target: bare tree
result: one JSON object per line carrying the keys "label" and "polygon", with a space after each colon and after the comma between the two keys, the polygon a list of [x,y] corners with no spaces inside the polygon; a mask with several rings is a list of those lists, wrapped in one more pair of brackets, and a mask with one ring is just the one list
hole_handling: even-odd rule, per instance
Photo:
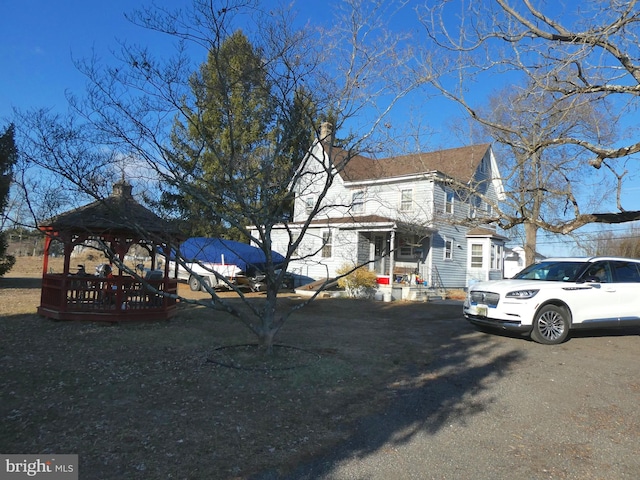
{"label": "bare tree", "polygon": [[616,234],[610,231],[593,234],[583,239],[581,246],[585,255],[615,255],[623,257],[636,258],[640,258],[640,230],[636,227],[632,227],[623,232]]}
{"label": "bare tree", "polygon": [[[78,64],[86,75],[89,83],[86,97],[71,99],[74,121],[43,115],[35,131],[29,124],[30,114],[22,115],[22,140],[30,144],[29,155],[32,164],[53,173],[64,182],[92,197],[101,198],[104,180],[121,166],[120,158],[141,168],[126,170],[128,181],[146,186],[148,198],[159,192],[153,181],[172,187],[174,194],[188,194],[202,205],[203,210],[236,228],[244,238],[262,249],[266,257],[266,294],[259,302],[249,301],[235,285],[228,283],[246,303],[242,310],[221,299],[213,288],[207,287],[212,299],[194,302],[214,310],[223,310],[240,319],[256,336],[261,346],[269,352],[279,330],[294,309],[278,312],[278,292],[287,266],[320,206],[336,174],[359,152],[376,148],[377,129],[397,101],[425,80],[409,71],[398,39],[387,32],[385,24],[392,12],[385,2],[347,1],[331,32],[305,26],[296,30],[290,10],[262,10],[258,1],[246,0],[209,1],[195,0],[191,9],[178,11],[146,9],[129,16],[134,23],[178,39],[176,52],[169,58],[157,58],[146,48],[123,44],[117,54],[118,65],[106,66],[92,58]],[[205,158],[219,146],[204,134],[197,136],[207,109],[193,93],[194,56],[204,59],[209,54],[211,71],[224,65],[216,62],[215,55],[239,27],[261,53],[260,75],[268,80],[268,101],[279,113],[253,135],[254,139],[264,134],[256,148],[218,164],[239,167],[232,171],[220,170],[206,177],[200,176]],[[295,192],[303,177],[304,168],[292,169],[285,149],[291,147],[291,135],[300,134],[279,128],[287,122],[286,113],[300,91],[309,94],[303,105],[311,106],[296,124],[320,137],[319,120],[312,112],[326,112],[337,131],[345,131],[344,147],[347,155],[320,175],[324,183],[310,216],[297,237],[291,234],[284,265],[276,265],[272,258],[272,228],[285,220],[283,213],[289,192]],[[245,129],[234,130],[234,114],[239,113],[230,100],[235,85],[223,81],[229,77],[221,74],[214,85],[229,124],[223,140],[237,146]],[[174,126],[179,124],[189,131],[191,151],[186,159],[184,148],[175,149]],[[47,131],[59,129],[61,134],[47,142]],[[84,170],[86,153],[97,168]],[[299,160],[302,165],[319,162],[308,155]],[[373,106],[377,107],[367,118],[363,113]],[[224,148],[214,152],[224,158]],[[204,178],[208,185],[200,189]]]}
{"label": "bare tree", "polygon": [[524,245],[526,264],[534,263],[537,233],[539,229],[552,233],[562,233],[572,229],[576,220],[581,218],[585,209],[589,211],[597,206],[621,182],[624,175],[604,175],[612,171],[595,170],[586,165],[584,150],[572,145],[549,145],[546,140],[551,137],[567,137],[579,132],[585,137],[601,143],[610,143],[614,137],[612,123],[605,104],[599,105],[596,101],[581,102],[559,99],[548,92],[536,90],[535,85],[515,86],[506,88],[489,98],[488,105],[482,115],[486,120],[484,131],[497,142],[498,149],[504,151],[501,172],[505,189],[505,200],[492,206],[501,228],[509,230],[522,225],[525,240]]}
{"label": "bare tree", "polygon": [[472,118],[488,128],[498,137],[518,135],[523,125],[508,118],[494,118],[483,111],[474,86],[486,79],[498,85],[527,84],[531,92],[557,103],[568,114],[572,109],[583,110],[592,104],[593,112],[606,110],[606,120],[592,121],[587,128],[548,130],[536,142],[537,151],[567,147],[587,166],[608,168],[616,184],[608,196],[616,201],[617,211],[601,213],[595,208],[591,212],[577,209],[573,198],[567,197],[573,215],[557,226],[536,218],[537,227],[565,234],[591,223],[621,223],[640,219],[640,210],[625,210],[620,200],[625,173],[619,161],[640,151],[636,136],[625,136],[612,143],[609,129],[627,124],[633,129],[640,84],[640,59],[637,48],[639,39],[637,2],[595,1],[566,4],[563,11],[557,3],[550,2],[537,7],[529,1],[496,0],[470,3],[443,2],[432,8],[419,9],[418,14],[431,41],[428,48],[440,51],[439,63],[430,62],[425,65],[437,90],[462,107]]}

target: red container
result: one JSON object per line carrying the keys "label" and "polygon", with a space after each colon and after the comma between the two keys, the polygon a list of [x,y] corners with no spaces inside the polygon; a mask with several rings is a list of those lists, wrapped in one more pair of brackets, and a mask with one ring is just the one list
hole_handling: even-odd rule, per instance
{"label": "red container", "polygon": [[377,282],[378,284],[389,285],[390,283],[390,277],[388,276],[381,276],[377,277]]}

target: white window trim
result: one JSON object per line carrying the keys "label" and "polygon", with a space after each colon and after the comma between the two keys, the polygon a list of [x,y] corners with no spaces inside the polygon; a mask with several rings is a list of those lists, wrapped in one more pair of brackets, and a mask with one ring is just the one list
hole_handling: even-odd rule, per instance
{"label": "white window trim", "polygon": [[[443,259],[448,261],[453,260],[454,254],[453,256],[454,246],[454,241],[453,239],[449,239],[445,237],[444,240],[444,244]],[[448,258],[447,254],[447,244],[451,245],[450,250],[449,248],[450,255]]]}
{"label": "white window trim", "polygon": [[[321,258],[325,259],[333,257],[333,233],[331,229],[322,231],[322,237]],[[329,249],[329,255],[325,255],[325,248]],[[325,238],[325,233],[327,235]]]}
{"label": "white window trim", "polygon": [[[484,244],[482,243],[472,243],[470,246],[470,268],[476,268],[480,269],[484,268]],[[480,256],[479,254],[480,261],[480,265],[474,265],[474,258],[478,258],[478,255],[474,255],[474,251],[473,251],[475,246],[479,246],[480,248]]]}
{"label": "white window trim", "polygon": [[470,197],[469,210],[469,217],[472,218],[477,218],[480,207],[479,208],[480,199],[481,198],[476,195],[471,195]]}
{"label": "white window trim", "polygon": [[[412,245],[406,246],[400,245],[400,242],[404,241],[412,243],[417,243],[417,239],[415,235],[411,236],[412,235],[400,235],[397,237],[399,242],[398,247],[396,251],[396,259],[400,261],[411,261],[416,259],[415,253],[415,249],[420,247],[416,247]],[[402,252],[402,248],[410,248],[410,255],[404,255],[400,252]]]}
{"label": "white window trim", "polygon": [[364,190],[359,190],[352,193],[352,198],[351,209],[353,213],[364,213],[365,199],[365,194]]}
{"label": "white window trim", "polygon": [[315,197],[311,196],[307,196],[304,201],[305,207],[305,213],[309,214],[312,212],[315,205]]}
{"label": "white window trim", "polygon": [[[400,207],[399,207],[401,212],[408,212],[413,210],[413,190],[414,189],[411,188],[407,189],[402,189],[400,192]],[[409,199],[405,201],[404,196],[405,192],[409,192]],[[408,203],[408,207],[406,209],[405,207],[405,203]]]}
{"label": "white window trim", "polygon": [[[445,189],[444,202],[444,213],[448,215],[453,215],[455,212],[455,194],[452,190],[448,189]],[[451,195],[451,202],[449,202],[449,198]],[[450,205],[450,211],[447,210]]]}
{"label": "white window trim", "polygon": [[503,261],[502,257],[504,253],[504,249],[502,245],[495,243],[491,243],[491,261],[490,268],[493,270],[501,270],[502,268]]}

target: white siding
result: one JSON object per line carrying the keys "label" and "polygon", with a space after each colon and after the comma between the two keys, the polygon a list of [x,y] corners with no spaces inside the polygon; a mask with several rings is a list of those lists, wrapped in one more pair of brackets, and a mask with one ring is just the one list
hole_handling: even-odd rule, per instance
{"label": "white siding", "polygon": [[[422,276],[427,276],[431,284],[437,283],[446,288],[465,288],[472,279],[494,277],[496,273],[490,270],[490,259],[484,260],[482,271],[474,271],[470,267],[470,243],[467,238],[468,227],[453,223],[469,216],[469,198],[454,197],[453,214],[446,213],[445,204],[447,187],[436,180],[434,175],[429,175],[361,182],[345,182],[340,175],[336,175],[314,220],[375,215],[396,220],[401,224],[432,228],[436,230],[432,235],[427,257],[414,262],[405,260],[395,262],[398,268],[418,267]],[[332,277],[337,269],[345,263],[366,261],[368,236],[353,230],[341,230],[334,225],[314,226],[308,230],[297,252],[300,256],[290,264],[290,271],[316,279]],[[308,198],[317,200],[327,180],[325,169],[329,162],[321,145],[317,142],[305,160],[306,173],[295,190],[294,222],[303,222],[309,217],[306,209]],[[478,214],[486,210],[487,201],[497,203],[502,193],[495,188],[501,184],[494,179],[498,174],[495,160],[491,154],[483,160],[487,168],[478,170],[475,178],[485,199]],[[283,229],[273,231],[274,250],[285,254],[289,239],[287,232]],[[332,232],[332,256],[327,258],[322,257],[322,244],[323,232],[330,228]],[[353,194],[362,191],[363,206],[355,213],[351,208]],[[411,191],[411,208],[402,209],[402,191]],[[445,259],[445,244],[448,239],[452,245],[452,258]],[[485,254],[489,256],[491,238],[483,238]]]}
{"label": "white siding", "polygon": [[[387,181],[345,184],[341,176],[336,174],[322,202],[316,219],[345,217],[350,215],[354,216],[375,215],[397,219],[407,223],[430,224],[433,215],[432,208],[433,181],[430,177],[418,180],[402,180],[394,179]],[[327,178],[324,168],[329,161],[320,147],[317,143],[305,161],[309,172],[303,176],[296,189],[296,195],[294,207],[294,222],[303,222],[308,218],[307,205],[308,200],[312,199],[316,203],[321,193]],[[406,211],[400,209],[402,190],[412,190],[412,208]],[[354,213],[351,207],[354,192],[364,192],[364,204],[361,211]]]}
{"label": "white siding", "polygon": [[[337,269],[346,263],[355,263],[358,259],[358,235],[356,231],[339,229],[334,227],[315,227],[308,230],[298,250],[299,255],[290,262],[289,271],[296,274],[316,279],[335,277]],[[332,255],[328,257],[322,257],[323,233],[330,229],[332,233]],[[278,246],[282,245],[281,241],[274,241],[274,250],[278,251]],[[275,230],[272,238],[276,237]]]}

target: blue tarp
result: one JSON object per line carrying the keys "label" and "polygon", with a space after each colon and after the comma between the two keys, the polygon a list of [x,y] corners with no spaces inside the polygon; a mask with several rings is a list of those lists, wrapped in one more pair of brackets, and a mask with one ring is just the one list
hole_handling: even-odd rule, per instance
{"label": "blue tarp", "polygon": [[[216,263],[222,263],[224,255],[224,263],[236,265],[241,269],[247,273],[251,272],[256,269],[261,271],[265,269],[266,261],[266,255],[262,250],[254,246],[239,242],[230,240],[214,238],[198,237],[194,237],[186,240],[180,247],[180,255],[186,262],[197,261]],[[272,252],[272,258],[275,266],[284,262],[285,258],[280,254],[276,252]]]}

